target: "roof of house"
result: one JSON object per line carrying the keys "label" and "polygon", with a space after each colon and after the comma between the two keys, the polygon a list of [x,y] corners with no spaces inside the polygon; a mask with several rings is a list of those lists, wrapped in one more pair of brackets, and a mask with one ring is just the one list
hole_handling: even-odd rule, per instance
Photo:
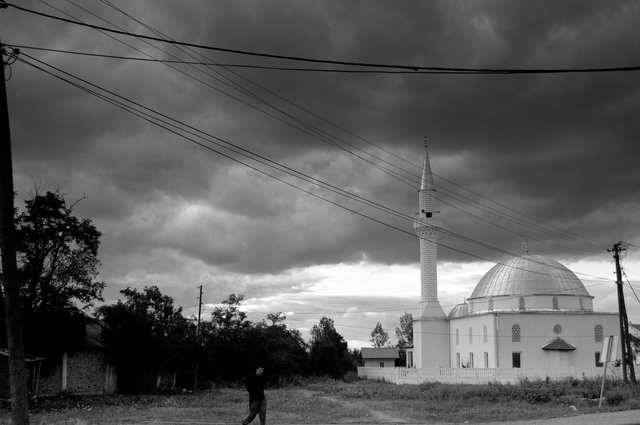
{"label": "roof of house", "polygon": [[385,348],[380,348],[365,347],[361,348],[361,358],[368,359],[395,359],[399,358],[399,352],[398,348],[389,347]]}
{"label": "roof of house", "polygon": [[[27,354],[25,354],[25,362],[33,362],[45,360],[42,358]],[[9,356],[8,349],[6,348],[0,348],[0,355],[8,358]]]}
{"label": "roof of house", "polygon": [[553,340],[548,342],[542,346],[543,351],[544,350],[567,351],[571,351],[577,348],[573,345],[568,343],[562,339],[557,337]]}

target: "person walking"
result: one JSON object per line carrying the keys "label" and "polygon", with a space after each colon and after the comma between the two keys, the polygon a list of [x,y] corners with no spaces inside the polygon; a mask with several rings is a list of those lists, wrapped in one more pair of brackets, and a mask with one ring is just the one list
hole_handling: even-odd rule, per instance
{"label": "person walking", "polygon": [[266,379],[264,375],[264,366],[261,364],[257,364],[255,373],[248,378],[246,382],[246,388],[249,394],[249,405],[250,411],[248,416],[242,421],[242,425],[247,425],[252,422],[257,415],[259,415],[260,425],[266,425],[266,419],[267,403],[264,392],[266,384]]}

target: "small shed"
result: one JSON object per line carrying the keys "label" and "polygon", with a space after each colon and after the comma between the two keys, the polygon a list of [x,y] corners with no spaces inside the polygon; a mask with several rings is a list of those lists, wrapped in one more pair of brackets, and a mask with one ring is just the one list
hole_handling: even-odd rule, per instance
{"label": "small shed", "polygon": [[361,350],[361,356],[364,362],[364,367],[395,367],[396,363],[396,360],[400,358],[398,348],[389,347],[383,348],[362,347]]}
{"label": "small shed", "polygon": [[[39,379],[41,365],[44,359],[36,356],[25,354],[25,362],[27,367],[27,371],[29,375],[28,382],[28,391],[30,396],[34,397],[38,395]],[[7,348],[0,348],[0,399],[10,399],[9,374],[9,353]]]}

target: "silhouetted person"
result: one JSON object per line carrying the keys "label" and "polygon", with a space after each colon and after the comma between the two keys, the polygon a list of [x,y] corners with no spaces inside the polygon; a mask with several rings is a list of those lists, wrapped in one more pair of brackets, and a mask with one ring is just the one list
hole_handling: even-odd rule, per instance
{"label": "silhouetted person", "polygon": [[259,363],[256,367],[256,372],[249,377],[246,382],[246,388],[249,393],[249,402],[250,412],[248,416],[242,421],[242,425],[247,425],[252,422],[256,415],[259,415],[260,423],[262,425],[266,425],[266,418],[267,402],[264,393],[266,382],[264,374],[264,366]]}

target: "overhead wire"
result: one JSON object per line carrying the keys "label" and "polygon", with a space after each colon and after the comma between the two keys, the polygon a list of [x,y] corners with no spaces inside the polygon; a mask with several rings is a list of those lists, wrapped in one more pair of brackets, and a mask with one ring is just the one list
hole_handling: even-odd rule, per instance
{"label": "overhead wire", "polygon": [[[414,237],[418,236],[414,233],[408,231],[350,208],[298,186],[267,172],[184,135],[181,131],[196,137],[204,139],[208,142],[246,157],[269,167],[358,202],[373,208],[404,219],[413,222],[413,218],[387,207],[329,184],[242,148],[227,141],[196,129],[181,122],[98,86],[43,62],[31,56],[23,54],[30,59],[94,87],[90,89],[60,76],[47,71],[40,67],[27,61],[20,57],[18,60],[43,71],[119,107],[185,139],[202,147],[223,156],[317,198],[375,222]],[[484,248],[491,249],[506,255],[515,256],[513,253],[447,230],[442,228],[443,233],[477,245]],[[439,246],[486,261],[496,262],[487,258],[440,243]],[[93,89],[98,89],[112,96],[118,97],[120,101],[115,100],[104,94],[99,93]],[[143,109],[148,112],[143,112],[130,105],[124,104],[122,100]],[[206,137],[213,139],[208,141]]]}
{"label": "overhead wire", "polygon": [[[458,200],[458,201],[489,214],[494,215],[498,217],[505,218],[510,221],[533,230],[537,230],[549,235],[559,237],[563,237],[561,234],[527,222],[488,206],[479,203],[467,197],[449,191],[436,182],[435,186],[442,189],[438,192],[446,196]],[[441,202],[484,222],[522,236],[526,236],[525,235],[492,222],[475,215],[441,199]],[[378,166],[379,168],[398,179],[409,183],[405,178],[385,168]],[[565,247],[565,246],[556,244],[529,236],[529,238],[552,246]],[[586,243],[581,240],[571,237],[566,239],[580,243]],[[29,46],[15,46],[16,48],[29,49]],[[371,162],[359,156],[359,158],[371,163]],[[557,230],[565,232],[563,229],[555,228]],[[442,179],[443,178],[434,173],[435,176]],[[411,185],[415,187],[415,183],[411,182]],[[536,220],[531,217],[526,217],[532,220]],[[598,246],[597,249],[602,249],[602,246]],[[498,204],[502,207],[507,208],[506,206]],[[539,221],[537,221],[549,227],[551,227]],[[457,186],[466,190],[464,187]],[[515,213],[521,214],[514,210]],[[377,159],[381,159],[371,155]],[[447,182],[452,183],[448,179]],[[388,164],[393,166],[393,164],[387,163]],[[494,201],[488,200],[494,203]],[[233,98],[238,99],[232,96]]]}
{"label": "overhead wire", "polygon": [[[175,42],[176,41],[168,38],[158,31],[155,30],[151,27],[145,24],[141,21],[137,19],[111,3],[107,1],[101,1],[104,3],[108,5],[138,23],[156,34],[161,36],[161,38],[158,38],[157,41],[171,42]],[[385,167],[380,167],[376,164],[364,158],[360,157],[359,158],[364,160],[388,173],[393,176],[402,180],[402,178],[398,177],[396,174],[389,172],[390,171],[384,168]],[[269,93],[275,95],[293,105],[303,110],[308,113],[312,113],[311,112],[303,108],[301,108],[297,105],[279,96],[273,92],[269,91]],[[70,3],[73,4],[77,7],[80,7],[80,8],[97,17],[105,22],[112,24],[108,21],[104,19],[99,17],[96,15],[79,6],[73,2],[69,0],[66,0]],[[278,110],[280,112],[284,114],[298,122],[302,122],[297,119],[286,113],[284,111]],[[138,35],[129,33],[122,31],[122,32],[128,34],[126,35],[134,36],[140,39],[144,40],[146,38],[142,37],[138,37]],[[510,210],[512,211],[528,218],[528,219],[535,220],[535,219],[522,214],[514,210]],[[233,74],[237,76],[238,76],[251,83],[255,85],[253,82],[243,77],[236,73]],[[77,19],[73,20],[75,21],[68,21],[72,23],[76,22],[74,23],[82,22]],[[370,155],[379,160],[381,159],[372,155],[367,152],[364,152],[369,155]],[[554,229],[556,230],[566,232],[565,230],[557,228]],[[268,90],[263,87],[258,85],[257,86],[264,90]],[[257,97],[254,98],[261,100],[263,103],[267,104],[267,103]],[[347,152],[353,155],[355,155],[354,153],[347,150]],[[500,212],[497,213],[500,215],[504,215],[504,213]],[[329,141],[328,140],[329,143],[334,144],[334,146],[340,147]],[[151,45],[155,48],[158,48],[159,50],[163,50],[155,46]],[[362,140],[368,143],[370,143],[369,142],[361,138],[360,139]],[[454,183],[447,180],[450,184],[456,184]],[[243,89],[238,85],[236,84],[235,86],[241,88],[239,89]],[[523,225],[530,227],[532,226],[525,224],[524,224]],[[501,205],[501,207],[506,208],[508,208],[503,205]],[[245,90],[243,90],[244,93],[249,93]],[[387,162],[387,164],[391,165],[395,167],[395,166]],[[602,245],[600,245],[599,248],[602,249]],[[537,222],[539,222],[546,225],[546,224],[539,221]],[[532,238],[531,239],[537,240],[539,239]],[[375,146],[381,149],[383,149],[378,146]],[[169,52],[163,51],[167,54]],[[341,141],[345,144],[347,142]],[[274,106],[272,105],[268,105],[272,107]],[[325,120],[325,122],[331,123]],[[355,146],[351,145],[349,146],[353,147]],[[510,218],[508,219],[512,220],[514,219]],[[546,231],[547,234],[550,231]],[[191,55],[191,56],[195,58],[196,57]],[[196,52],[192,50],[195,54]],[[388,153],[390,152],[386,151],[384,151]],[[545,241],[544,243],[549,243]],[[67,16],[71,16],[69,15],[67,14]],[[191,77],[191,76],[187,74],[187,75]],[[341,129],[345,131],[347,130]],[[497,227],[501,227],[503,226],[499,226]],[[557,233],[553,235],[557,235]],[[174,57],[176,56],[171,55]],[[314,116],[318,117],[317,115]],[[477,203],[480,205],[482,204]],[[508,214],[507,217],[509,217]],[[486,199],[488,198],[483,198]]]}
{"label": "overhead wire", "polygon": [[[592,252],[603,249],[604,244],[599,242],[592,241],[543,222],[532,217],[527,216],[504,205],[495,202],[485,197],[482,198],[499,206],[505,208],[530,220],[533,220],[541,224],[533,224],[517,217],[489,206],[484,205],[468,197],[449,191],[436,181],[434,184],[439,189],[438,193],[456,200],[464,204],[480,210],[491,215],[505,219],[521,226],[553,236],[566,239],[581,244],[588,244],[592,249],[587,252]],[[384,172],[416,188],[416,180],[420,177],[412,174],[414,180],[410,181],[403,176],[394,171],[374,163],[347,150],[345,151],[359,158],[364,160],[380,169]],[[441,202],[451,207],[482,221],[515,234],[522,236],[526,235],[489,221],[473,214],[441,199]],[[29,46],[17,45],[15,48],[51,51],[71,53],[67,51],[61,51],[57,49],[40,49]],[[548,245],[567,248],[566,246],[552,243],[529,235],[528,238]],[[434,176],[471,193],[477,196],[482,196],[439,176],[436,172]],[[349,145],[393,167],[398,167],[350,144]],[[225,94],[246,104],[247,103],[238,98],[223,92]],[[341,148],[338,144],[330,143],[335,146]],[[198,81],[206,85],[202,80],[196,79]],[[406,162],[412,165],[416,165],[408,161]],[[592,244],[598,244],[595,248]],[[278,119],[272,115],[267,114],[272,117]],[[405,159],[398,156],[397,157],[403,160]],[[195,77],[186,74],[191,78]],[[375,145],[374,145],[380,149],[385,150]]]}
{"label": "overhead wire", "polygon": [[454,72],[465,74],[539,74],[543,73],[614,72],[640,71],[640,66],[596,68],[547,69],[503,69],[481,68],[435,67],[408,65],[370,63],[332,60],[271,54],[218,47],[179,41],[165,40],[161,38],[112,29],[91,24],[83,23],[33,10],[7,2],[2,2],[7,6],[29,13],[52,19],[83,26],[98,30],[106,31],[118,34],[189,47],[255,57],[259,57],[280,60],[359,67],[412,70],[413,71],[427,70],[431,71]]}
{"label": "overhead wire", "polygon": [[[477,241],[473,241],[472,239],[463,237],[463,241],[464,240],[471,242],[478,243]],[[480,246],[486,247],[490,247],[489,245],[483,244],[480,243]],[[405,219],[412,220],[414,219],[407,216]],[[453,233],[449,233],[452,235],[458,237],[461,235],[456,235]],[[416,236],[412,233],[406,232],[404,233],[408,233],[412,236]],[[485,260],[487,260],[481,257],[477,257],[477,258]],[[505,250],[504,253],[507,253]],[[457,252],[461,252],[463,251],[459,251]]]}

